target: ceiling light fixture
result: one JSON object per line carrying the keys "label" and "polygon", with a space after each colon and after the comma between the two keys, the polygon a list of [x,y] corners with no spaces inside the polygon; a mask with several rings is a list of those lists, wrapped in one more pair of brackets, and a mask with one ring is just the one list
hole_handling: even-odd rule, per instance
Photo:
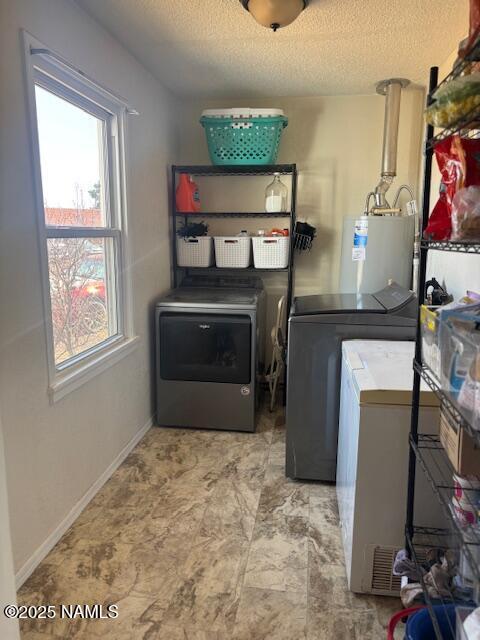
{"label": "ceiling light fixture", "polygon": [[307,6],[308,0],[240,0],[244,8],[249,11],[256,21],[260,24],[275,31],[292,23]]}

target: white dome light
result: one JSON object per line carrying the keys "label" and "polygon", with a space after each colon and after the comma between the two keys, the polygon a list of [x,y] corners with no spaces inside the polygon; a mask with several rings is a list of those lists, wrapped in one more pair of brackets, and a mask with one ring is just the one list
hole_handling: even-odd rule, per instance
{"label": "white dome light", "polygon": [[240,0],[245,9],[247,9],[258,23],[275,31],[292,23],[300,14],[305,9],[308,0]]}

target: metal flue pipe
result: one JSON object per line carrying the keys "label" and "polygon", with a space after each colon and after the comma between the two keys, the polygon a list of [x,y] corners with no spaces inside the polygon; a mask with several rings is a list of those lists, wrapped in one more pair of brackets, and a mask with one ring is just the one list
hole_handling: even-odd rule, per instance
{"label": "metal flue pipe", "polygon": [[391,80],[387,85],[385,91],[385,98],[384,136],[382,160],[382,176],[395,176],[396,174],[398,135],[400,108],[400,103],[402,86],[400,82]]}
{"label": "metal flue pipe", "polygon": [[386,194],[396,174],[398,135],[400,108],[401,90],[409,84],[409,80],[398,78],[393,78],[379,82],[376,88],[378,94],[385,95],[385,110],[382,161],[381,178],[375,189],[374,194],[375,204],[371,212],[381,214],[383,210],[390,210],[390,206],[386,199]]}

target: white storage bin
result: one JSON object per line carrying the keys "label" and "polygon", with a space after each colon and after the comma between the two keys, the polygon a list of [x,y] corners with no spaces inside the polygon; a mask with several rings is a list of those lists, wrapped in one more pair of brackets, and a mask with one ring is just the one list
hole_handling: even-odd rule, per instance
{"label": "white storage bin", "polygon": [[250,265],[251,259],[251,238],[247,236],[234,236],[228,237],[222,236],[214,237],[215,247],[215,254],[216,266],[222,268],[246,268]]}
{"label": "white storage bin", "polygon": [[276,269],[287,268],[289,261],[289,255],[290,237],[263,237],[252,237],[253,248],[254,264],[255,268],[270,269]]}
{"label": "white storage bin", "polygon": [[197,237],[177,238],[177,265],[183,267],[210,267],[213,263],[213,248],[212,237],[205,236]]}

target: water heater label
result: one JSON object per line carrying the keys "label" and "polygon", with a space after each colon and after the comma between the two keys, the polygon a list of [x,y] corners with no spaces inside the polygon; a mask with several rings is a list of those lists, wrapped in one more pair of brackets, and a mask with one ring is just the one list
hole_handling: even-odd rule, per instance
{"label": "water heater label", "polygon": [[365,260],[366,256],[366,249],[368,238],[368,217],[363,217],[355,221],[355,226],[352,253],[352,261],[358,261]]}
{"label": "water heater label", "polygon": [[412,216],[413,214],[413,216],[417,215],[418,211],[417,208],[417,204],[415,200],[411,200],[406,203],[406,205],[407,215]]}
{"label": "water heater label", "polygon": [[366,258],[366,252],[365,247],[362,247],[358,248],[353,248],[352,251],[352,261],[364,261]]}

